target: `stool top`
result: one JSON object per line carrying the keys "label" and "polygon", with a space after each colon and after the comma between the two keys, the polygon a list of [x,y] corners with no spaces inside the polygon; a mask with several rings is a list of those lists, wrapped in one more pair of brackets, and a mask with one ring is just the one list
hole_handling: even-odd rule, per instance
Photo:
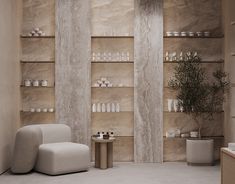
{"label": "stool top", "polygon": [[92,137],[92,139],[94,142],[105,143],[113,142],[115,139],[116,138],[102,139],[94,137]]}

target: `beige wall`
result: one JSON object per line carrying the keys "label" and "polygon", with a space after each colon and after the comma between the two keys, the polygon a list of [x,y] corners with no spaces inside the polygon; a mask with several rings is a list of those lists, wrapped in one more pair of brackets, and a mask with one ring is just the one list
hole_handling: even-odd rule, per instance
{"label": "beige wall", "polygon": [[19,31],[18,33],[20,22],[19,17],[20,4],[20,0],[0,0],[0,173],[4,172],[5,170],[9,168],[11,151],[13,144],[13,136],[15,135],[15,131],[19,123],[19,68],[20,70],[19,61]]}
{"label": "beige wall", "polygon": [[235,5],[235,1],[233,0],[223,0],[224,25],[225,38],[224,43],[225,64],[225,69],[229,74],[229,76],[231,84],[231,88],[229,93],[227,96],[227,101],[225,105],[225,113],[226,111],[225,118],[225,143],[231,142],[235,142],[235,57],[230,55],[232,54],[230,53],[235,53],[235,25],[232,26],[230,22],[235,21],[235,10],[234,12]]}

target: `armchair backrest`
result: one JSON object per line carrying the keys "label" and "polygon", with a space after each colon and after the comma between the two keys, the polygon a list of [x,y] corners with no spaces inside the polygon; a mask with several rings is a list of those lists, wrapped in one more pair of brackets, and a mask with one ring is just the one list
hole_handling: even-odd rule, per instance
{"label": "armchair backrest", "polygon": [[23,173],[30,172],[33,168],[35,164],[37,156],[39,146],[42,144],[50,143],[65,142],[70,142],[71,140],[71,130],[69,126],[62,124],[45,124],[41,125],[31,125],[25,126],[21,128],[17,131],[15,141],[15,145],[13,155],[11,171],[14,173]]}

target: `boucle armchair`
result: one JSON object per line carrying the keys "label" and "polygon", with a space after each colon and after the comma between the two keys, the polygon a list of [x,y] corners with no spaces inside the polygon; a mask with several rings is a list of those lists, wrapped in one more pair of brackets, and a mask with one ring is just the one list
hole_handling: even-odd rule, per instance
{"label": "boucle armchair", "polygon": [[31,125],[20,128],[17,132],[15,141],[15,145],[13,155],[11,171],[14,173],[25,173],[29,172],[33,169],[40,172],[50,175],[55,175],[88,170],[90,163],[90,154],[89,147],[85,145],[71,142],[71,129],[67,125],[61,124],[47,124],[43,125]]}

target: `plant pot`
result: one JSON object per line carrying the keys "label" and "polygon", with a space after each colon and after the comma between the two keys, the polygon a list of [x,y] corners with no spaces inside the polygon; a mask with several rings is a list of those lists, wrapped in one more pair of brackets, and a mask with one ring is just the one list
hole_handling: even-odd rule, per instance
{"label": "plant pot", "polygon": [[203,165],[208,166],[214,165],[214,140],[212,139],[187,139],[186,144],[186,157],[188,165]]}

